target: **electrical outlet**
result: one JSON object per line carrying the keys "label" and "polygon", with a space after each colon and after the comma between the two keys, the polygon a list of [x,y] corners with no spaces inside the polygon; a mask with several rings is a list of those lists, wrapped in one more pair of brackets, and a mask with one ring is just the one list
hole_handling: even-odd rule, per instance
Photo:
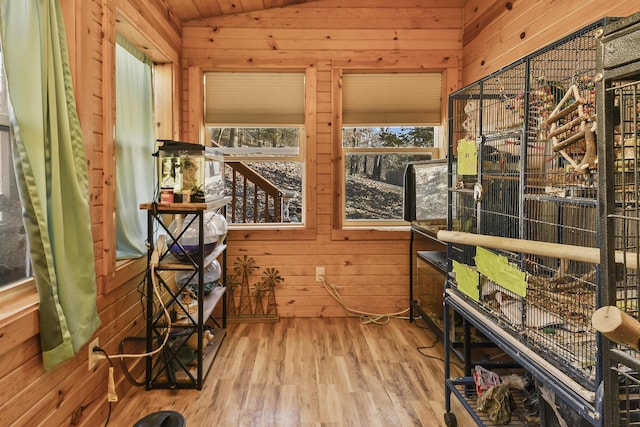
{"label": "electrical outlet", "polygon": [[316,281],[322,282],[324,280],[325,276],[325,268],[323,267],[316,267]]}
{"label": "electrical outlet", "polygon": [[95,366],[100,358],[98,354],[99,353],[94,353],[93,349],[96,347],[99,347],[99,338],[96,338],[90,342],[88,346],[88,370],[91,371]]}

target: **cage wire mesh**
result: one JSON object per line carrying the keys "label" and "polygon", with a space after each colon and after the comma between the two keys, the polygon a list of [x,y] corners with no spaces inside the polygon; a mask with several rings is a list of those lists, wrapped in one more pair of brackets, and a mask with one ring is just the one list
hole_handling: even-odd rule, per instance
{"label": "cage wire mesh", "polygon": [[[527,140],[524,176],[524,239],[581,247],[597,247],[598,212],[597,199],[597,174],[595,159],[589,160],[596,150],[593,126],[596,119],[595,103],[596,39],[593,30],[572,37],[532,58],[530,62],[530,78]],[[586,385],[595,379],[595,367],[597,347],[590,319],[596,308],[597,282],[596,265],[559,258],[526,255],[525,267],[528,274],[526,334],[527,341],[561,365],[567,373]]]}
{"label": "cage wire mesh", "polygon": [[[587,141],[595,121],[596,25],[570,36],[511,65],[454,94],[450,101],[452,166],[450,180],[451,230],[584,247],[598,247],[597,166],[589,161],[595,139]],[[506,257],[509,263],[526,273],[526,291],[519,292],[480,273],[478,304],[505,329],[585,387],[594,388],[597,345],[590,320],[596,306],[597,278],[595,265],[547,256],[539,256],[491,249],[496,255]],[[456,261],[473,267],[475,252],[468,245],[452,244],[450,255]],[[468,162],[475,155],[477,159],[475,172]]]}
{"label": "cage wire mesh", "polygon": [[[613,113],[614,155],[612,161],[615,211],[610,214],[613,224],[613,235],[614,249],[622,254],[622,267],[615,284],[615,305],[620,309],[636,319],[640,318],[638,303],[638,296],[640,292],[640,284],[638,277],[640,226],[640,170],[638,161],[640,156],[640,80],[633,79],[616,81],[609,90],[613,93]],[[617,364],[611,367],[618,373],[618,398],[610,400],[619,404],[619,426],[640,426],[640,358],[638,353],[624,345],[612,343],[613,348],[624,355]]]}
{"label": "cage wire mesh", "polygon": [[614,367],[613,369],[618,375],[618,386],[616,390],[619,397],[619,426],[624,427],[636,427],[640,426],[640,407],[638,403],[640,400],[640,374],[636,371],[627,369],[626,367]]}
{"label": "cage wire mesh", "polygon": [[521,188],[520,183],[523,125],[524,92],[526,80],[526,64],[521,62],[504,70],[483,83],[483,124],[480,157],[480,171],[482,178],[482,192],[479,196],[480,205],[479,230],[480,234],[514,238],[519,238],[520,198]]}
{"label": "cage wire mesh", "polygon": [[[640,153],[639,140],[640,132],[638,115],[640,111],[640,81],[633,82],[621,82],[612,88],[614,95],[615,116],[619,116],[618,125],[614,124],[614,190],[615,204],[614,227],[615,249],[621,251],[624,255],[624,263],[626,267],[633,263],[637,265],[640,254],[638,250],[639,246],[640,213],[638,180],[640,172],[637,166]],[[637,269],[625,268],[623,276],[616,284],[616,306],[638,319],[638,299],[639,287]]]}
{"label": "cage wire mesh", "polygon": [[[454,191],[449,191],[449,228],[454,231],[477,233],[477,213],[476,204],[473,197],[474,186],[478,179],[476,139],[480,136],[481,104],[481,97],[482,89],[481,84],[474,84],[459,92],[458,96],[450,98],[449,113],[451,124],[450,128],[451,150],[450,157],[458,158],[459,162],[450,162],[449,179],[448,186]],[[467,265],[473,265],[473,248],[465,245],[451,244],[448,249],[450,258]]]}

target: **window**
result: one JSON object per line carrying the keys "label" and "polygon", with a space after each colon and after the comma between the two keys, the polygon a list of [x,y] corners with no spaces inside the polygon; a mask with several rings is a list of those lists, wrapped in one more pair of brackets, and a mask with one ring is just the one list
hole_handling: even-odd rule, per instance
{"label": "window", "polygon": [[440,73],[351,73],[343,75],[343,125],[342,129],[343,177],[343,224],[349,226],[368,225],[403,225],[403,177],[407,162],[431,159],[439,134],[441,96]]}
{"label": "window", "polygon": [[117,202],[116,217],[116,251],[118,260],[137,258],[147,253],[147,213],[139,209],[140,204],[154,200],[154,161],[152,155],[156,138],[153,119],[152,63],[142,52],[122,37],[118,35],[116,47],[116,122],[115,130],[116,152],[116,198]]}
{"label": "window", "polygon": [[[146,252],[147,227],[146,211],[139,209],[140,203],[148,203],[159,199],[159,194],[154,194],[158,181],[155,166],[158,160],[151,155],[156,149],[156,139],[179,139],[179,106],[176,82],[179,74],[179,51],[170,41],[160,37],[149,37],[158,31],[134,9],[115,7],[115,35],[107,37],[109,41],[104,47],[115,50],[115,68],[126,64],[135,71],[123,70],[124,78],[115,77],[106,87],[112,94],[103,98],[104,111],[115,111],[114,124],[107,132],[103,149],[104,170],[106,174],[117,178],[104,182],[104,219],[103,242],[115,245],[104,252],[106,281],[104,291],[108,291],[128,280],[130,275],[146,265],[138,254]],[[118,88],[119,83],[129,82],[139,78],[137,89]],[[118,173],[122,171],[145,175],[140,178],[117,177]],[[124,234],[121,225],[126,225],[129,232],[136,221],[138,231]],[[127,192],[121,200],[116,197],[118,191],[123,189]],[[135,127],[136,137],[128,128],[130,124]],[[120,178],[125,182],[125,187],[118,185]],[[127,154],[124,159],[117,157],[122,154]],[[147,145],[141,147],[143,140]],[[119,91],[122,96],[117,100]],[[138,107],[133,106],[137,100]]]}
{"label": "window", "polygon": [[304,221],[304,143],[305,139],[304,122],[304,94],[305,76],[304,72],[207,72],[205,76],[205,124],[208,130],[209,144],[223,150],[225,154],[226,189],[232,198],[231,207],[227,212],[227,219],[232,224],[255,224],[302,225]]}
{"label": "window", "polygon": [[2,57],[0,53],[0,240],[11,243],[0,245],[0,287],[28,277],[32,275],[27,243],[22,218],[22,209],[17,187],[12,157],[12,150],[10,138],[9,117],[9,101]]}

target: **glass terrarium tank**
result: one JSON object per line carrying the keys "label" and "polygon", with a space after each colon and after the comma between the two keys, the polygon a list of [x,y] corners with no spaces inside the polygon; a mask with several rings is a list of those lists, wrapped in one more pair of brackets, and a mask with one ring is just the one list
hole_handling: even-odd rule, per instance
{"label": "glass terrarium tank", "polygon": [[222,151],[214,148],[192,143],[169,140],[159,140],[158,150],[154,155],[158,160],[158,183],[161,191],[159,199],[161,203],[195,203],[210,202],[223,197],[225,193],[224,182],[224,157]]}
{"label": "glass terrarium tank", "polygon": [[404,220],[412,222],[417,222],[425,224],[446,224],[448,204],[448,167],[446,158],[408,163],[404,177]]}

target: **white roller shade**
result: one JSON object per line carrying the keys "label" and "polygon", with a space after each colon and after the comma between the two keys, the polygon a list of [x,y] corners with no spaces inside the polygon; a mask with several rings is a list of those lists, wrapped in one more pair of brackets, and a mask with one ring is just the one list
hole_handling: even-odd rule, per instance
{"label": "white roller shade", "polygon": [[205,124],[211,126],[295,126],[304,124],[304,73],[278,72],[207,72],[205,76]]}
{"label": "white roller shade", "polygon": [[379,74],[375,73],[361,74],[344,73],[343,78],[343,124],[350,126],[398,125],[433,126],[441,124],[441,73],[393,73]]}

